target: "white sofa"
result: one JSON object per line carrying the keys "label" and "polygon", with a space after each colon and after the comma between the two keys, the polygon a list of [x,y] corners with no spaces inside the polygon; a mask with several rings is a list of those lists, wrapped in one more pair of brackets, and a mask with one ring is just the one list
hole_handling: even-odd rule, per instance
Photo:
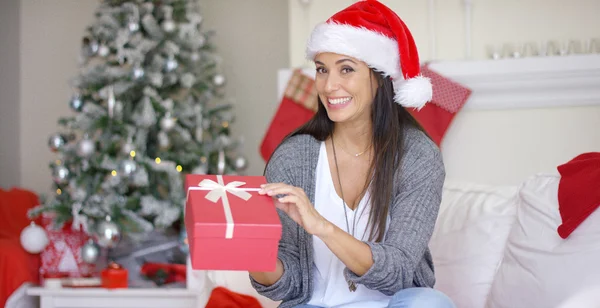
{"label": "white sofa", "polygon": [[[555,230],[562,221],[558,210],[557,191],[560,177],[556,174],[539,174],[528,179],[518,187],[503,187],[447,181],[444,188],[442,205],[435,231],[430,243],[436,269],[437,282],[435,287],[450,296],[459,308],[584,308],[600,307],[600,298],[583,306],[587,297],[598,292],[591,289],[600,285],[600,211],[595,212],[566,239],[560,238]],[[257,294],[249,284],[247,272],[207,271],[193,271],[189,277],[190,287],[199,291],[201,305],[206,302],[211,289],[217,285],[226,287],[233,291],[256,296],[264,307],[277,307],[276,303]]]}

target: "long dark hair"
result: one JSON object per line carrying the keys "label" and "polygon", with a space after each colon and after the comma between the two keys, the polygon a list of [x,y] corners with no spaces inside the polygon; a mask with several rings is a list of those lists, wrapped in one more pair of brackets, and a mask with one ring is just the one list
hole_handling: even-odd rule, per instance
{"label": "long dark hair", "polygon": [[[370,240],[382,241],[385,233],[387,217],[392,200],[394,176],[397,169],[400,165],[401,155],[403,151],[403,139],[404,131],[407,126],[413,126],[423,130],[413,117],[401,106],[394,102],[394,91],[391,79],[371,70],[372,74],[376,76],[378,85],[372,106],[371,115],[373,127],[372,132],[372,142],[374,157],[371,163],[370,185],[371,209],[369,214]],[[318,111],[309,121],[290,134],[286,139],[294,135],[305,134],[311,135],[319,141],[324,141],[333,134],[334,122],[330,120],[320,98],[318,98]],[[367,182],[363,192],[370,186]]]}

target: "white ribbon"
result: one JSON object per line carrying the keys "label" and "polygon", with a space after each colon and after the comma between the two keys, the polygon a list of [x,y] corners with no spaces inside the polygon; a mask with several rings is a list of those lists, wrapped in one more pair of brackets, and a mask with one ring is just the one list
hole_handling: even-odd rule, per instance
{"label": "white ribbon", "polygon": [[209,179],[203,179],[198,186],[190,187],[188,188],[187,197],[189,198],[190,191],[195,190],[210,190],[210,192],[204,197],[216,204],[221,198],[222,200],[226,223],[226,233],[225,238],[229,239],[233,237],[234,223],[229,202],[227,195],[228,192],[246,201],[250,199],[252,195],[247,191],[259,191],[261,188],[245,188],[239,187],[246,184],[245,182],[235,181],[225,184],[222,175],[217,175],[217,182]]}

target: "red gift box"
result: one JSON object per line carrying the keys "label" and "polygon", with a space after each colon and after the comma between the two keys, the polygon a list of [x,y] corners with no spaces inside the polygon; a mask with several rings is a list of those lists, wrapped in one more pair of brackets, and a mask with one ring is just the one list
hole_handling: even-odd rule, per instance
{"label": "red gift box", "polygon": [[276,267],[278,244],[281,237],[281,224],[271,196],[257,194],[261,184],[267,183],[265,177],[260,176],[187,175],[185,182],[187,197],[185,213],[185,223],[189,244],[192,269],[222,270],[274,271]]}
{"label": "red gift box", "polygon": [[102,270],[101,275],[101,287],[111,289],[124,288],[128,288],[128,271],[120,266],[118,263],[111,262],[106,269]]}

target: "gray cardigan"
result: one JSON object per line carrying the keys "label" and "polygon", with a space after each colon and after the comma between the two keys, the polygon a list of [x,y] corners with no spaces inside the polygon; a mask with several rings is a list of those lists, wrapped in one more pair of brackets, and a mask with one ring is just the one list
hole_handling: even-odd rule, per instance
{"label": "gray cardigan", "polygon": [[[374,263],[370,269],[362,276],[357,276],[346,268],[345,271],[355,283],[377,290],[387,295],[392,295],[404,288],[417,287],[433,287],[435,281],[433,264],[428,245],[437,218],[445,175],[445,171],[440,151],[434,143],[422,132],[414,128],[407,128],[404,134],[404,150],[400,168],[395,172],[393,199],[390,209],[390,223],[383,242],[365,242],[370,246]],[[250,277],[251,283],[258,293],[276,301],[282,301],[280,307],[291,307],[308,302],[312,296],[313,278],[313,253],[312,236],[282,212],[278,210],[282,225],[282,237],[279,244],[278,258],[282,261],[284,268],[283,276],[274,285],[266,286],[260,284]],[[283,182],[303,189],[314,205],[316,179],[315,175],[320,149],[320,142],[309,135],[297,135],[284,142],[272,156],[267,166],[265,175],[269,183]]]}

